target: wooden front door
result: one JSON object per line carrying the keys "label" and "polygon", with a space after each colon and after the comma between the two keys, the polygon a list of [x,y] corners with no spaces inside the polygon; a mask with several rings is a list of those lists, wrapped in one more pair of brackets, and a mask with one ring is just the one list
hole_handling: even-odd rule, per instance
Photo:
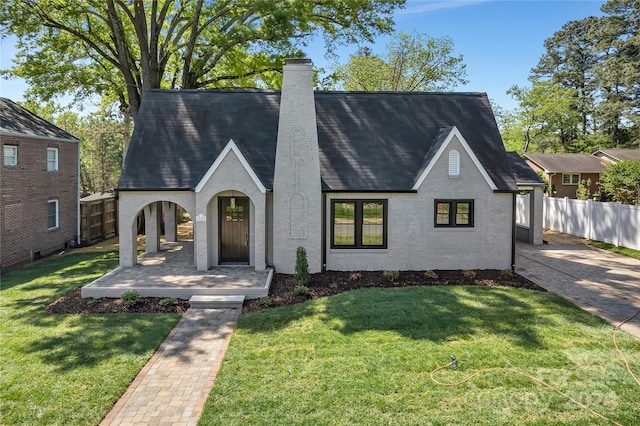
{"label": "wooden front door", "polygon": [[220,210],[219,214],[220,222],[220,263],[238,263],[249,264],[250,249],[249,232],[249,199],[245,197],[220,197],[219,202]]}

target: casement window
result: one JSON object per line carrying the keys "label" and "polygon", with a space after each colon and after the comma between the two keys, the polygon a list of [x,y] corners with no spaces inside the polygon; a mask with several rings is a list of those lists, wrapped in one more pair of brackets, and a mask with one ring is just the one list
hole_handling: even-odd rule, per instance
{"label": "casement window", "polygon": [[435,206],[434,221],[435,227],[474,227],[474,200],[435,200]]}
{"label": "casement window", "polygon": [[18,162],[18,146],[14,145],[3,145],[3,158],[4,156],[3,164],[6,166],[17,166]]}
{"label": "casement window", "polygon": [[453,149],[449,153],[449,169],[448,173],[450,177],[460,177],[460,154],[458,150]]}
{"label": "casement window", "polygon": [[562,178],[562,183],[565,185],[578,185],[580,181],[580,174],[568,173],[563,173]]}
{"label": "casement window", "polygon": [[387,200],[332,200],[331,209],[331,248],[386,248],[387,244]]}
{"label": "casement window", "polygon": [[59,205],[58,200],[48,200],[48,229],[54,229],[59,227]]}
{"label": "casement window", "polygon": [[47,171],[57,171],[58,169],[58,148],[47,148]]}

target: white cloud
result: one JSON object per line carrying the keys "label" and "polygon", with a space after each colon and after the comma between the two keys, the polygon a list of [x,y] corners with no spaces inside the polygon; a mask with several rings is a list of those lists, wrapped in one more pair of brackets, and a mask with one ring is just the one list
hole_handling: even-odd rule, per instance
{"label": "white cloud", "polygon": [[398,15],[417,14],[430,12],[438,10],[457,8],[484,3],[491,0],[408,0],[405,9],[399,9],[394,13]]}

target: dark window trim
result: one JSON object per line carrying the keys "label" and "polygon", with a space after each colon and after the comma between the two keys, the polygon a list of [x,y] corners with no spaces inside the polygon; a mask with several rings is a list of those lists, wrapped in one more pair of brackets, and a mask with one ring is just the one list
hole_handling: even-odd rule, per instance
{"label": "dark window trim", "polygon": [[[387,249],[388,211],[388,200],[384,199],[331,199],[331,206],[330,224],[331,230],[331,249]],[[362,245],[362,230],[363,220],[362,205],[366,203],[381,203],[383,207],[383,245]],[[334,242],[335,225],[334,221],[335,211],[335,205],[338,203],[355,203],[355,213],[354,224],[355,232],[354,245],[335,245]]]}
{"label": "dark window trim", "polygon": [[[474,227],[474,217],[475,213],[474,206],[474,199],[436,199],[434,202],[434,226],[438,228],[470,228]],[[469,224],[456,224],[456,205],[459,203],[469,203]],[[439,203],[449,203],[449,224],[437,224],[438,206]]]}

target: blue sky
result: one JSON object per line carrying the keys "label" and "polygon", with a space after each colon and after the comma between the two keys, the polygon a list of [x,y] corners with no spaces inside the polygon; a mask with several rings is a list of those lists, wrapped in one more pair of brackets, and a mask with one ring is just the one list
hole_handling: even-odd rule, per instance
{"label": "blue sky", "polygon": [[[565,1],[547,0],[508,1],[496,0],[407,0],[406,8],[395,13],[396,30],[406,32],[416,31],[434,37],[448,36],[453,38],[456,54],[462,54],[467,68],[468,85],[456,87],[457,91],[487,92],[490,98],[503,108],[512,109],[517,104],[504,92],[513,85],[527,85],[530,71],[544,52],[544,40],[550,37],[568,21],[601,15],[600,8],[604,1],[569,0]],[[0,95],[20,102],[27,87],[22,80],[0,80]],[[11,59],[15,53],[13,46],[14,40],[10,38],[0,41],[0,68],[5,69],[11,67]],[[318,41],[310,45],[307,51],[315,66],[329,68],[331,64],[324,58],[324,50]],[[349,56],[356,51],[357,45],[339,49],[340,62],[345,63]],[[374,52],[383,52],[389,37],[380,37],[372,47]]]}

